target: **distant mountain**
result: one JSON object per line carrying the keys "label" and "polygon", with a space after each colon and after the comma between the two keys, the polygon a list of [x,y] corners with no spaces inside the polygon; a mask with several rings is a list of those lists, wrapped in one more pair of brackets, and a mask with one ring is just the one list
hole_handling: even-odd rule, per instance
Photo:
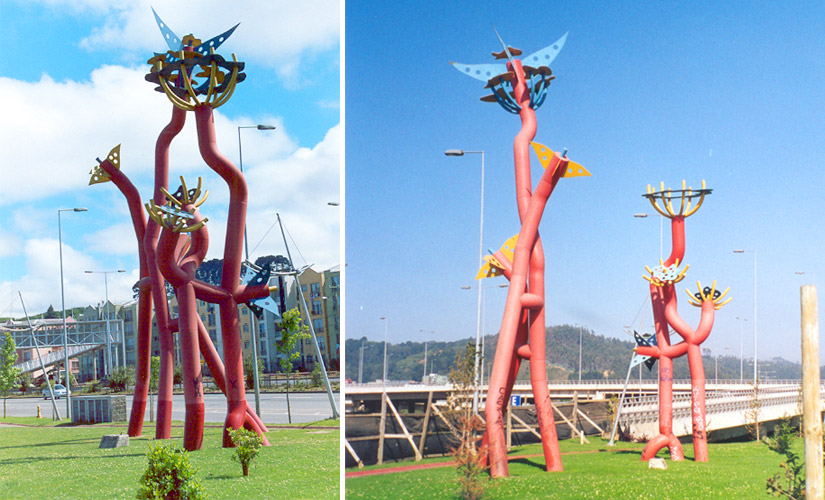
{"label": "distant mountain", "polygon": [[[582,333],[582,379],[622,379],[626,377],[635,342],[606,337],[585,329]],[[546,331],[546,352],[548,364],[548,378],[556,380],[578,379],[580,326],[564,325],[551,326]],[[363,362],[363,381],[367,382],[382,379],[384,342],[369,341],[365,338],[358,339],[348,338],[345,343],[346,363],[346,376],[357,383],[362,344],[364,349]],[[424,342],[405,342],[388,345],[388,380],[400,380],[421,381],[424,375]],[[447,376],[458,352],[473,338],[450,342],[430,341],[427,346],[427,356],[428,372]],[[758,361],[762,377],[774,379],[797,379],[801,377],[801,365],[779,358]],[[740,375],[740,361],[738,357],[727,355],[718,357],[718,378],[723,379],[738,379]],[[485,381],[489,374],[496,347],[497,337],[488,335],[485,339]],[[717,358],[706,354],[703,358],[706,378],[709,382],[717,376]],[[686,356],[674,360],[674,378],[690,378]],[[752,360],[745,359],[742,365],[742,375],[745,380],[752,380],[753,374]],[[642,378],[647,379],[656,379],[659,368],[655,365],[651,371],[642,365]],[[522,363],[518,379],[529,380],[528,363]],[[632,378],[639,379],[639,368],[634,368]]]}

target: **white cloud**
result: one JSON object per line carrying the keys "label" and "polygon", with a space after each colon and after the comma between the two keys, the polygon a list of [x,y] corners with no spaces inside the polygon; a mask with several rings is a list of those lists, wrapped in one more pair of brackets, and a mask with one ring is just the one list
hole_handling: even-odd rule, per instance
{"label": "white cloud", "polygon": [[206,40],[227,30],[237,23],[242,24],[226,45],[244,61],[253,60],[270,68],[288,80],[296,80],[302,58],[333,48],[339,43],[340,17],[340,2],[336,0],[309,0],[301,2],[282,0],[228,2],[221,0],[38,0],[46,7],[79,15],[92,14],[106,16],[106,21],[82,40],[81,45],[91,49],[104,48],[120,48],[143,60],[145,53],[167,51],[151,11],[152,7],[179,38],[193,32],[200,40]]}
{"label": "white cloud", "polygon": [[[122,169],[138,187],[143,202],[151,197],[155,140],[171,115],[171,104],[142,79],[143,70],[108,65],[92,72],[88,81],[55,81],[45,76],[35,83],[0,77],[0,95],[10,97],[5,110],[16,119],[0,123],[0,162],[15,168],[0,168],[0,185],[11,186],[0,200],[0,208],[8,235],[0,234],[0,258],[23,253],[26,269],[4,269],[0,277],[0,296],[21,289],[35,312],[59,301],[55,208],[88,207],[89,213],[70,218],[68,226],[64,216],[64,259],[73,263],[66,273],[67,306],[102,301],[102,289],[81,273],[85,269],[113,269],[117,266],[137,267],[137,246],[125,200],[111,183],[88,187],[89,169],[114,146],[122,142]],[[297,247],[290,243],[296,263],[303,263],[298,251],[320,271],[339,262],[339,209],[326,204],[339,199],[339,126],[332,127],[321,142],[311,148],[298,147],[279,117],[267,116],[228,118],[215,111],[216,138],[224,155],[233,160],[238,157],[238,126],[259,123],[275,124],[276,131],[242,130],[244,165],[249,185],[249,244],[256,247],[279,212]],[[197,148],[194,118],[189,112],[186,125],[172,145],[170,156],[170,191],[177,189],[180,174],[193,186],[200,175],[211,196],[201,209],[208,218],[211,240],[209,258],[222,257],[228,190],[225,182],[204,165]],[[277,226],[251,255],[286,254]],[[110,292],[113,298],[130,299],[134,277],[110,276]]]}

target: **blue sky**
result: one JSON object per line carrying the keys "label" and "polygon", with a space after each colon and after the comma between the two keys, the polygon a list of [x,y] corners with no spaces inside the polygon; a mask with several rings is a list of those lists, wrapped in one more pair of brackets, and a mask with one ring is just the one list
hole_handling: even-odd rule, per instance
{"label": "blue sky", "polygon": [[[480,156],[444,157],[447,148],[486,151],[484,248],[496,249],[518,230],[511,145],[520,120],[494,104],[480,102],[484,84],[458,73],[448,62],[489,63],[499,47],[491,22],[506,42],[530,55],[570,31],[565,47],[551,66],[556,79],[539,111],[537,141],[555,149],[569,148],[569,156],[589,169],[593,177],[562,180],[547,205],[540,230],[545,249],[549,324],[581,324],[600,334],[629,339],[622,327],[651,328],[647,281],[643,281],[644,266],[659,263],[659,217],[633,218],[634,213],[655,213],[642,195],[648,184],[679,188],[683,179],[696,188],[704,178],[712,192],[698,213],[686,220],[688,275],[679,288],[695,289],[697,280],[731,288],[732,302],[717,312],[714,331],[703,346],[724,354],[753,356],[754,253],[734,254],[733,249],[755,250],[758,257],[758,356],[799,360],[799,286],[825,279],[823,260],[822,194],[825,117],[825,4],[811,0],[784,5],[768,2],[522,2],[517,11],[499,3],[457,2],[346,4],[346,336],[382,340],[387,316],[389,342],[467,338],[476,332],[476,291],[460,288],[474,285],[478,257]],[[494,287],[486,292],[485,333],[497,333],[506,291]],[[680,312],[690,324],[698,324],[698,313],[679,290]],[[532,157],[534,184],[542,169]],[[669,226],[665,225],[665,254],[669,252]],[[501,277],[484,286],[506,283]]]}
{"label": "blue sky", "polygon": [[[341,210],[326,203],[340,201],[340,4],[336,1],[285,2],[248,2],[141,0],[100,1],[10,0],[0,5],[0,50],[0,97],[5,116],[0,129],[0,185],[5,186],[0,208],[0,315],[23,314],[16,291],[21,290],[31,313],[60,304],[57,213],[58,208],[87,207],[88,213],[62,213],[67,308],[103,300],[103,277],[83,272],[125,269],[128,273],[109,276],[109,297],[117,303],[131,298],[131,286],[137,279],[137,246],[124,198],[111,183],[88,186],[90,168],[114,146],[122,143],[123,168],[146,200],[151,196],[154,144],[158,134],[168,121],[172,104],[143,79],[151,54],[168,50],[151,13],[151,6],[180,38],[192,32],[203,41],[241,23],[219,51],[245,62],[247,79],[239,85],[231,100],[215,112],[218,147],[228,158],[238,163],[238,127],[262,123],[278,126],[275,131],[242,130],[244,168],[249,185],[248,227],[251,258],[285,252],[274,214],[279,213],[291,238],[290,247],[296,265],[313,264],[319,271],[339,263]],[[210,258],[221,258],[229,190],[199,159],[192,115],[171,148],[170,190],[176,189],[182,174],[190,185],[201,175],[211,197],[200,209],[210,219]]]}

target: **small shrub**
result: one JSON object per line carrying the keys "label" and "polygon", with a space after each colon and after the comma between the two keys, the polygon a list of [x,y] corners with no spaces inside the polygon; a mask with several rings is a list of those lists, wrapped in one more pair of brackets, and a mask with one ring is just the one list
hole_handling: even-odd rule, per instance
{"label": "small shrub", "polygon": [[167,444],[151,445],[147,454],[148,462],[148,467],[140,480],[140,487],[137,495],[137,499],[168,499],[193,500],[206,498],[202,485],[196,476],[197,470],[190,462],[188,455],[184,450],[180,450],[172,443]]}
{"label": "small shrub", "polygon": [[241,463],[244,477],[249,475],[249,465],[259,452],[263,442],[262,436],[253,431],[242,428],[238,429],[230,429],[228,433],[235,447],[236,454],[232,456],[234,461]]}
{"label": "small shrub", "polygon": [[113,368],[108,380],[110,388],[114,391],[121,391],[126,390],[127,386],[133,378],[132,371],[131,369],[124,366]]}
{"label": "small shrub", "polygon": [[320,363],[316,363],[311,373],[311,379],[313,387],[320,387],[323,382],[323,375],[321,371],[321,367]]}
{"label": "small shrub", "polygon": [[781,471],[768,478],[765,489],[774,496],[783,497],[793,500],[800,500],[805,498],[805,485],[804,460],[791,450],[791,445],[797,437],[797,430],[792,424],[790,418],[783,418],[774,438],[766,438],[766,442],[771,450],[785,456],[786,460],[780,464]]}
{"label": "small shrub", "polygon": [[98,379],[93,379],[88,383],[86,387],[85,392],[90,393],[95,393],[101,390],[101,383]]}

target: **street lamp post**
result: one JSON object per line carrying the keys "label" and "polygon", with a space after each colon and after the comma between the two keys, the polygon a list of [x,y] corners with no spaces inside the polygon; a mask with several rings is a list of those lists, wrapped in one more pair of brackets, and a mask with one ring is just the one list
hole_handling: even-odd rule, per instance
{"label": "street lamp post", "polygon": [[816,279],[815,275],[816,273],[812,271],[796,271],[795,274],[798,275],[804,275],[808,274],[812,275],[812,280],[815,287],[816,284]]}
{"label": "street lamp post", "polygon": [[743,380],[743,361],[744,357],[743,350],[744,328],[744,325],[748,318],[741,317],[736,317],[737,320],[741,320],[742,322],[740,325],[740,382],[744,381]]}
{"label": "street lamp post", "polygon": [[[108,291],[108,274],[119,273],[125,273],[125,270],[120,269],[115,271],[96,271],[86,270],[85,273],[90,274],[104,274],[106,308],[106,359],[107,375],[111,375],[112,369],[112,363],[111,359],[112,353],[111,346],[110,317]],[[125,343],[125,338],[121,340]]]}
{"label": "street lamp post", "polygon": [[[261,416],[260,401],[260,394],[258,368],[258,355],[259,345],[256,316],[250,311],[250,319],[252,328],[253,360],[253,375],[256,415]],[[243,175],[242,145],[241,136],[241,129],[254,128],[258,130],[272,130],[276,128],[275,126],[258,124],[254,126],[238,126],[239,160],[239,169]],[[244,242],[245,260],[249,263],[249,252],[247,230],[247,226],[245,222],[244,229]]]}
{"label": "street lamp post", "polygon": [[[460,149],[448,149],[443,153],[447,156],[463,156],[466,154],[480,154],[481,158],[480,217],[479,244],[479,250],[478,267],[480,268],[483,264],[483,238],[484,206],[484,175],[485,153],[483,150],[477,151],[467,151]],[[479,379],[481,328],[481,319],[482,289],[480,279],[478,285],[477,314],[477,323],[475,349],[474,378],[474,384],[475,388],[473,402],[473,412],[477,414],[479,403]]]}
{"label": "street lamp post", "polygon": [[[424,370],[422,382],[424,382],[427,378],[428,373],[427,372],[427,358],[428,342],[428,338],[425,339],[424,363]],[[433,334],[436,332],[432,331],[420,329],[420,333],[428,333]]]}
{"label": "street lamp post", "polygon": [[[660,215],[660,261],[663,257],[663,224],[664,216]],[[633,218],[646,218],[650,215],[646,213],[636,213]]]}
{"label": "street lamp post", "polygon": [[365,338],[362,338],[361,346],[360,351],[359,365],[358,376],[358,382],[359,384],[363,383],[363,371],[364,349],[364,342]]}
{"label": "street lamp post", "polygon": [[379,319],[383,321],[385,326],[384,331],[384,341],[383,364],[383,370],[382,377],[383,391],[386,392],[387,372],[387,342],[388,322],[387,317],[380,317]]}
{"label": "street lamp post", "polygon": [[66,324],[64,283],[63,272],[62,245],[62,235],[61,212],[67,211],[70,212],[87,212],[86,208],[78,207],[80,208],[62,209],[58,209],[59,258],[60,264],[61,303],[62,313],[63,342],[66,395],[67,419],[72,420],[70,396],[70,377],[68,347],[68,336]]}
{"label": "street lamp post", "polygon": [[579,345],[579,355],[578,382],[581,386],[582,378],[582,347],[583,327],[578,324],[580,332]]}
{"label": "street lamp post", "polygon": [[757,346],[758,333],[757,326],[758,313],[757,304],[757,250],[750,250],[736,249],[732,252],[737,253],[753,252],[754,256],[754,322],[753,320],[754,328],[754,377],[753,382],[755,386],[757,382],[758,367]]}

